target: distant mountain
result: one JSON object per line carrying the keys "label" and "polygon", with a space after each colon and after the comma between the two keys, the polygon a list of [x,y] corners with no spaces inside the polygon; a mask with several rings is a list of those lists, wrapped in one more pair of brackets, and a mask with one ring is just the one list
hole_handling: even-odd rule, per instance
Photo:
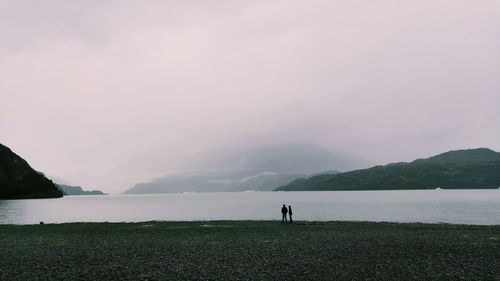
{"label": "distant mountain", "polygon": [[287,185],[282,186],[276,189],[277,191],[348,190],[382,190],[411,189],[434,189],[438,187],[445,189],[465,189],[498,188],[500,184],[500,153],[486,148],[451,151],[428,158],[416,160],[410,163],[395,163],[383,166],[376,166],[372,168],[331,175],[320,175],[305,179],[298,179]]}
{"label": "distant mountain", "polygon": [[29,164],[23,159],[17,155],[4,145],[0,144],[0,199],[17,199],[40,198],[55,198],[62,197],[63,193],[58,189],[52,181],[46,178],[43,174],[38,172],[31,168]]}
{"label": "distant mountain", "polygon": [[61,190],[65,196],[68,195],[107,195],[101,191],[97,190],[87,191],[83,190],[82,187],[78,186],[64,185],[60,184],[56,184],[56,185],[60,191]]}
{"label": "distant mountain", "polygon": [[288,184],[297,178],[305,176],[300,174],[292,175],[280,175],[269,172],[265,172],[260,174],[249,176],[236,177],[236,173],[232,175],[227,174],[223,175],[176,175],[157,179],[147,183],[138,183],[132,188],[123,193],[128,194],[140,194],[163,193],[198,192],[212,192],[217,191],[221,192],[254,190],[255,191],[271,191],[279,186]]}
{"label": "distant mountain", "polygon": [[124,193],[128,194],[147,193],[194,192],[237,191],[253,190],[260,191],[271,191],[280,186],[285,185],[300,177],[306,177],[310,174],[319,171],[329,171],[326,173],[335,173],[334,169],[352,167],[356,161],[344,154],[332,152],[319,146],[305,143],[288,144],[252,147],[244,149],[231,150],[202,155],[198,155],[197,165],[195,170],[158,178],[148,183],[139,183]]}
{"label": "distant mountain", "polygon": [[[138,183],[132,188],[123,193],[128,194],[143,194],[166,193],[195,192],[212,192],[216,191],[220,192],[243,191],[272,191],[277,187],[285,185],[290,183],[296,179],[307,177],[309,175],[301,174],[282,175],[269,172],[265,172],[260,174],[249,176],[243,176],[237,172],[231,175],[227,174],[218,176],[212,175],[176,175],[160,178],[148,183]],[[339,172],[333,171],[327,171],[326,174],[334,174]]]}

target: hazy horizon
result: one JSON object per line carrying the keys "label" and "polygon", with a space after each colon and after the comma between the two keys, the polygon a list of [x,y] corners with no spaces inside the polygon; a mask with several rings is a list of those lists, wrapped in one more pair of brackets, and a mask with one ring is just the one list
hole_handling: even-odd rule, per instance
{"label": "hazy horizon", "polygon": [[[59,1],[27,2],[0,0],[0,141],[25,159],[37,170],[88,189],[98,189],[108,192],[122,192],[139,180],[148,181],[158,174],[181,171],[186,159],[197,153],[213,153],[221,150],[296,143],[309,143],[359,159],[359,166],[412,160],[458,149],[485,147],[500,151],[500,22],[500,0],[487,0],[479,2],[448,0],[405,2],[395,0],[363,1],[199,1],[189,2],[167,1]],[[138,159],[146,164],[136,174],[130,169]]]}

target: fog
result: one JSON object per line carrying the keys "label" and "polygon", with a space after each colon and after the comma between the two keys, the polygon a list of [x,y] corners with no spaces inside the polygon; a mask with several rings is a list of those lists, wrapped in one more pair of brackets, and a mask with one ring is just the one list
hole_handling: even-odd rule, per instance
{"label": "fog", "polygon": [[[386,0],[370,1],[343,0],[319,1],[0,1],[0,141],[27,160],[37,170],[72,183],[111,192],[123,191],[139,180],[148,180],[159,174],[181,169],[186,158],[201,151],[216,151],[221,149],[285,143],[312,143],[362,159],[360,167],[397,161],[409,161],[454,149],[484,147],[500,150],[500,1],[431,0],[415,1]],[[147,166],[135,172],[122,167],[133,167],[138,158]]]}

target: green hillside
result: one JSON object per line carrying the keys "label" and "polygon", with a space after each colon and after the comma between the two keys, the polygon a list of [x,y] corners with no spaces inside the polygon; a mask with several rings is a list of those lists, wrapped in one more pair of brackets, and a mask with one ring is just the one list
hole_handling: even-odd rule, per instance
{"label": "green hillside", "polygon": [[498,188],[500,184],[500,153],[484,148],[452,151],[428,158],[416,160],[410,163],[396,163],[383,166],[377,166],[367,169],[332,175],[321,175],[305,179],[299,179],[277,189],[279,191],[346,190],[387,190],[410,189],[434,189],[438,187],[445,189],[469,189]]}
{"label": "green hillside", "polygon": [[17,155],[4,145],[0,144],[0,199],[16,199],[39,198],[55,198],[63,196],[62,192],[56,187],[52,181],[48,179],[42,174],[32,169],[26,161]]}

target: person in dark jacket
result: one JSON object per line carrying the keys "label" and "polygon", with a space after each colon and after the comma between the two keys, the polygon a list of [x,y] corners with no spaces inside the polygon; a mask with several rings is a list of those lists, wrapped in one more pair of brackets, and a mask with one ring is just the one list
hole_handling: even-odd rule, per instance
{"label": "person in dark jacket", "polygon": [[293,212],[292,214],[292,209],[290,205],[288,207],[289,221],[289,223],[292,223],[292,216]]}
{"label": "person in dark jacket", "polygon": [[284,203],[281,209],[282,216],[282,220],[281,223],[287,223],[287,216],[288,210],[285,204]]}

